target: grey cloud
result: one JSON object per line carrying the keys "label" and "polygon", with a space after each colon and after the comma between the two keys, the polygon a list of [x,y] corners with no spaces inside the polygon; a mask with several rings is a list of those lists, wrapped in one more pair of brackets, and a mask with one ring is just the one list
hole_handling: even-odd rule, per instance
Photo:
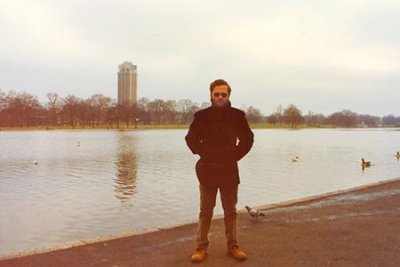
{"label": "grey cloud", "polygon": [[[96,92],[115,97],[117,65],[128,59],[139,66],[139,96],[153,98],[190,98],[198,102],[208,101],[207,86],[212,79],[223,77],[230,81],[235,88],[233,103],[259,106],[265,113],[272,112],[276,106],[290,102],[317,112],[327,112],[347,104],[351,108],[368,111],[364,103],[381,94],[376,91],[385,88],[379,100],[379,107],[371,106],[371,112],[384,113],[384,108],[393,113],[396,105],[390,101],[400,81],[395,75],[400,70],[399,40],[398,28],[400,21],[400,10],[394,1],[251,1],[246,3],[241,1],[31,1],[29,6],[35,8],[30,15],[34,18],[34,11],[48,15],[39,31],[45,38],[41,39],[31,32],[12,32],[13,28],[21,30],[18,19],[1,20],[0,30],[5,33],[6,43],[0,44],[2,61],[0,80],[2,89],[30,90],[40,96],[54,90],[86,97]],[[0,5],[4,12],[11,12],[3,1]],[[52,36],[66,39],[54,40],[54,47],[50,44]],[[355,95],[364,90],[368,92],[358,99]],[[21,70],[26,74],[24,80],[19,79]]]}

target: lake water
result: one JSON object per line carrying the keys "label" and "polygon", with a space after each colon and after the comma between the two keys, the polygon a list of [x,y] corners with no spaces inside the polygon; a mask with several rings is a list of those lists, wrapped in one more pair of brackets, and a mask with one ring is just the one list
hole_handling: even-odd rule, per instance
{"label": "lake water", "polygon": [[[0,132],[0,256],[29,249],[46,248],[70,241],[94,239],[115,234],[167,227],[178,224],[197,221],[199,201],[198,184],[195,176],[194,165],[198,157],[191,154],[184,141],[187,130],[154,130],[121,132],[120,131],[54,131]],[[353,187],[374,182],[400,177],[400,162],[393,156],[400,148],[400,131],[395,129],[306,129],[302,130],[255,130],[255,143],[253,149],[239,164],[241,175],[238,208],[274,203]],[[373,166],[362,171],[360,164],[361,157],[373,161]],[[222,209],[218,201],[215,214],[222,214]],[[299,156],[299,162],[290,162],[294,156]]]}

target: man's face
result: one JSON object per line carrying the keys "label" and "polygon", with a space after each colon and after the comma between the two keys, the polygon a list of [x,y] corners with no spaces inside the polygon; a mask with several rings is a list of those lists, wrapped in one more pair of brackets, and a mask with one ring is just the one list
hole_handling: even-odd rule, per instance
{"label": "man's face", "polygon": [[211,94],[211,98],[214,105],[218,107],[222,107],[226,106],[229,102],[229,99],[230,95],[228,92],[228,86],[226,85],[219,85],[215,86]]}

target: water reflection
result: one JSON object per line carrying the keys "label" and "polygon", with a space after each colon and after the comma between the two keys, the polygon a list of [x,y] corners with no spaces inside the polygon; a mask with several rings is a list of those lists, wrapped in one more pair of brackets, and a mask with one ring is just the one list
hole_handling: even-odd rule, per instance
{"label": "water reflection", "polygon": [[117,158],[115,163],[117,168],[116,167],[115,190],[115,197],[123,202],[128,201],[136,192],[137,165],[137,156],[135,148],[135,136],[130,135],[123,133],[119,136],[118,143],[118,149]]}

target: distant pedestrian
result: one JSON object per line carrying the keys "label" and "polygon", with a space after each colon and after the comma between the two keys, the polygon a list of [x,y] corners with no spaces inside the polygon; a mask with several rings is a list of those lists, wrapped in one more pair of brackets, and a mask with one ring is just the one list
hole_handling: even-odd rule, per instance
{"label": "distant pedestrian", "polygon": [[206,108],[196,112],[188,133],[185,139],[193,154],[197,154],[201,157],[196,164],[196,173],[199,181],[200,199],[200,207],[199,220],[197,234],[197,247],[192,256],[192,261],[197,262],[203,261],[207,254],[207,248],[209,244],[208,235],[216,199],[217,191],[220,190],[221,201],[224,212],[225,232],[227,240],[228,253],[237,260],[245,260],[247,256],[239,247],[236,236],[236,223],[237,217],[236,208],[238,192],[238,184],[240,183],[238,166],[237,162],[249,152],[253,143],[253,134],[249,127],[244,111],[231,107],[230,99],[231,89],[228,83],[221,79],[213,81],[210,85],[211,107]]}

